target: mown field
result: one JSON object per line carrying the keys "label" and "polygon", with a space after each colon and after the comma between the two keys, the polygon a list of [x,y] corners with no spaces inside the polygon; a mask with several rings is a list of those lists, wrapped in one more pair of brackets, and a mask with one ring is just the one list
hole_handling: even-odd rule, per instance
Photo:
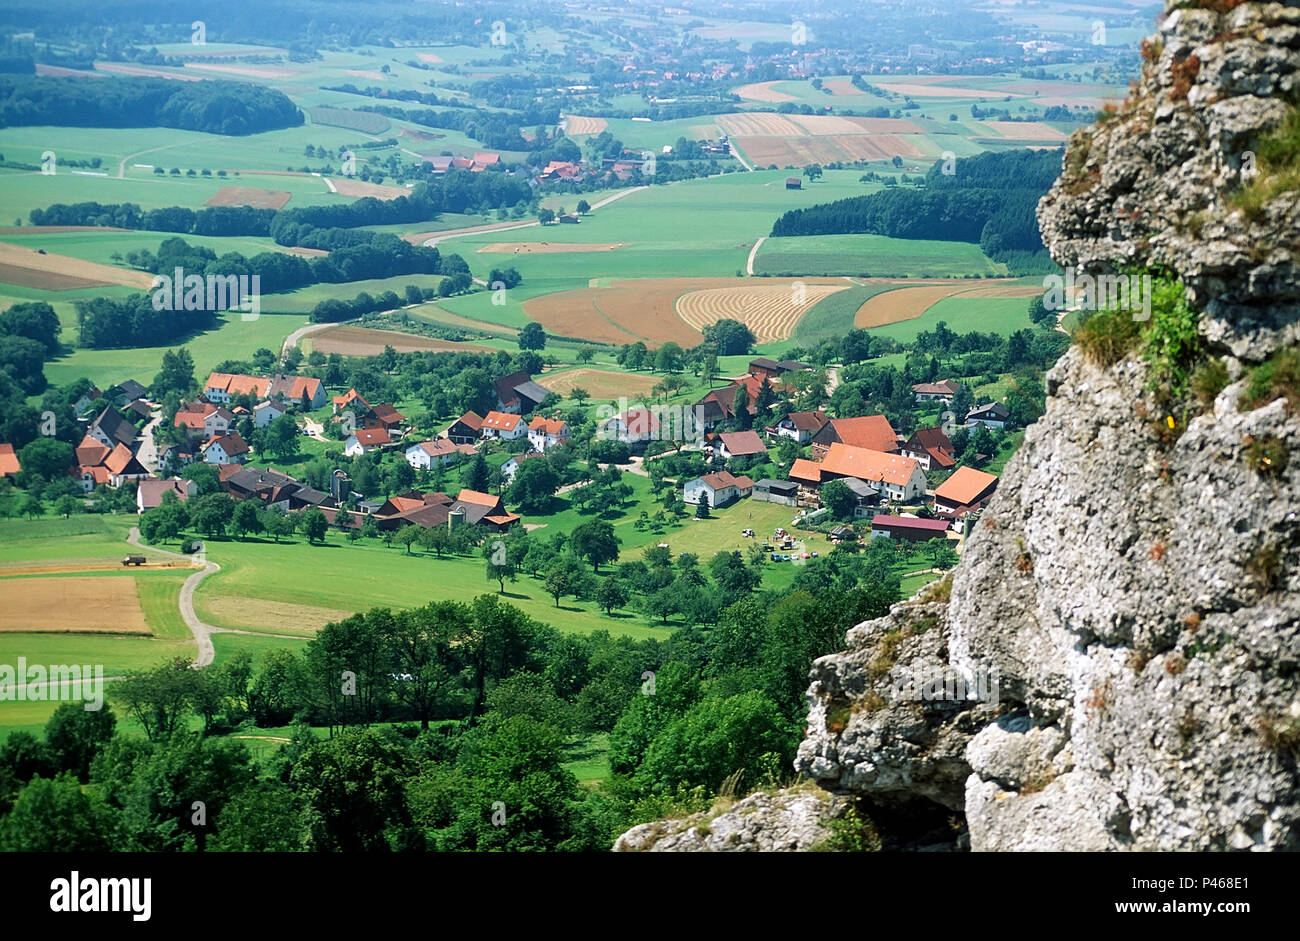
{"label": "mown field", "polygon": [[869,234],[766,238],[756,255],[754,269],[756,274],[791,275],[849,275],[867,277],[922,277],[1006,276],[1006,266],[988,259],[976,244],[950,241],[901,239]]}

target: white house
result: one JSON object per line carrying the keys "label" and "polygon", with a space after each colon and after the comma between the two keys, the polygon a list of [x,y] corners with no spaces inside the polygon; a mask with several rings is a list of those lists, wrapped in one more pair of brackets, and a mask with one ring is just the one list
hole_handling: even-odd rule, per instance
{"label": "white house", "polygon": [[822,483],[837,477],[858,479],[878,486],[881,494],[887,500],[901,502],[923,498],[927,488],[927,480],[919,462],[909,457],[836,443],[831,445],[822,461],[817,465]]}
{"label": "white house", "polygon": [[520,415],[493,410],[488,412],[482,421],[481,433],[483,437],[492,437],[508,440],[516,439],[524,436],[528,430],[528,426]]}
{"label": "white house", "polygon": [[513,456],[501,465],[502,481],[507,484],[512,482],[518,468],[523,461],[545,457],[541,452],[530,452],[525,454]]}
{"label": "white house", "polygon": [[383,428],[366,428],[357,430],[345,440],[345,456],[354,457],[381,449],[392,442],[387,430]]}
{"label": "white house", "polygon": [[528,434],[530,442],[536,451],[543,452],[570,437],[569,427],[565,421],[558,419],[549,419],[538,416],[532,419],[528,426]]}
{"label": "white house", "polygon": [[287,413],[289,407],[280,399],[268,399],[257,404],[254,408],[254,428],[263,428],[267,426],[279,417]]}
{"label": "white house", "polygon": [[141,514],[150,509],[156,508],[161,504],[164,492],[172,492],[179,501],[184,501],[197,492],[197,483],[176,478],[163,479],[150,477],[139,481],[136,493],[137,513]]}
{"label": "white house", "polygon": [[748,477],[733,475],[725,470],[688,480],[683,487],[683,501],[688,504],[699,505],[701,494],[707,494],[709,508],[723,506],[752,492],[754,484]]}
{"label": "white house", "polygon": [[407,448],[405,454],[407,462],[415,469],[427,469],[449,461],[461,452],[458,446],[446,438],[439,438],[433,440],[420,442]]}
{"label": "white house", "polygon": [[201,450],[205,462],[211,464],[243,463],[252,449],[249,446],[236,431],[222,436],[210,439],[204,444]]}
{"label": "white house", "polygon": [[809,442],[814,434],[829,420],[821,411],[804,411],[790,413],[777,424],[775,430],[777,435],[788,437],[800,444],[805,444]]}
{"label": "white house", "polygon": [[912,389],[916,403],[932,401],[938,401],[950,405],[954,397],[961,387],[956,381],[949,379],[934,383],[913,384]]}
{"label": "white house", "polygon": [[1009,410],[999,402],[994,402],[978,406],[966,414],[966,425],[980,424],[995,430],[1003,430],[1010,417]]}
{"label": "white house", "polygon": [[198,402],[184,405],[175,413],[174,422],[175,427],[184,427],[194,432],[201,432],[205,438],[219,437],[226,434],[235,422],[235,415],[226,408],[216,406],[209,402]]}

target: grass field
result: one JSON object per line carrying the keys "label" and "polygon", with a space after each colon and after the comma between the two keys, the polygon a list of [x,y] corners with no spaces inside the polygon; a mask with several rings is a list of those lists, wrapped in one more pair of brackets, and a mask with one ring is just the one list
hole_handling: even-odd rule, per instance
{"label": "grass field", "polygon": [[918,333],[934,329],[940,321],[945,321],[949,329],[959,333],[974,331],[1007,335],[1032,326],[1028,316],[1028,300],[1022,297],[993,298],[953,296],[940,299],[929,306],[921,316],[900,322],[872,328],[872,332],[886,335],[905,343],[913,341]]}
{"label": "grass field", "polygon": [[901,239],[865,234],[767,238],[756,255],[754,269],[756,274],[805,275],[845,275],[885,277],[922,277],[1005,276],[1007,272],[1004,265],[990,261],[974,243],[945,241]]}

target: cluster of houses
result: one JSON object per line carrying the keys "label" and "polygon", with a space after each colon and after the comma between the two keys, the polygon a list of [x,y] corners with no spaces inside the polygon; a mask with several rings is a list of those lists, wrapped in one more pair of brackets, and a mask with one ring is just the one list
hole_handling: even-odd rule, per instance
{"label": "cluster of houses", "polygon": [[[829,481],[842,481],[854,498],[853,517],[870,520],[873,537],[925,540],[960,528],[964,520],[981,509],[996,489],[997,476],[958,464],[954,447],[942,427],[919,428],[906,437],[897,433],[885,415],[831,418],[819,410],[788,412],[764,432],[773,443],[785,437],[809,449],[810,458],[796,458],[785,480],[765,479],[755,481],[722,469],[683,482],[682,499],[696,506],[705,499],[712,508],[746,497],[815,511],[822,506],[820,491]],[[750,362],[749,372],[721,389],[712,390],[695,404],[708,432],[706,452],[730,462],[734,458],[766,455],[768,446],[757,431],[711,432],[717,425],[736,418],[738,393],[743,389],[752,414],[764,385],[776,392],[784,374],[809,367],[802,363],[758,358]],[[915,401],[951,404],[961,387],[954,380],[913,385]],[[1003,430],[1010,416],[1001,402],[971,408],[965,424]],[[623,429],[653,432],[653,421],[629,414],[619,418]],[[929,506],[934,518],[882,512],[883,508]],[[942,483],[930,491],[927,472],[952,472]]]}

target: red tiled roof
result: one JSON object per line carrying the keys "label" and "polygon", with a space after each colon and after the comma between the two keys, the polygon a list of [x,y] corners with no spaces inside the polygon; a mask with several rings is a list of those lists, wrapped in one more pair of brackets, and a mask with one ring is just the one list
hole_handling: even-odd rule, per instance
{"label": "red tiled roof", "polygon": [[354,431],[354,434],[360,444],[364,446],[377,446],[391,443],[391,438],[388,432],[385,428],[359,428]]}
{"label": "red tiled roof", "polygon": [[0,476],[15,474],[21,471],[20,463],[12,444],[3,442],[0,446]]}
{"label": "red tiled roof", "polygon": [[901,528],[932,531],[938,533],[946,532],[950,524],[948,520],[937,520],[888,515],[877,515],[872,520],[872,528],[878,527]]}
{"label": "red tiled roof", "polygon": [[856,477],[865,481],[881,481],[898,486],[905,486],[920,465],[913,459],[872,449],[851,446],[837,442],[832,444],[820,464],[823,474],[827,473],[848,477]]}
{"label": "red tiled roof", "polygon": [[500,502],[500,498],[493,495],[467,489],[462,489],[457,495],[456,501],[491,507],[496,507]]}
{"label": "red tiled roof", "polygon": [[520,415],[501,412],[493,410],[487,413],[482,422],[482,427],[498,430],[511,431],[515,430],[523,420]]}
{"label": "red tiled roof", "polygon": [[751,431],[727,432],[722,433],[718,436],[729,453],[739,456],[766,453],[767,449],[756,432]]}
{"label": "red tiled roof", "polygon": [[935,489],[935,498],[949,504],[962,505],[972,504],[991,485],[995,485],[998,480],[997,476],[962,465],[946,481]]}
{"label": "red tiled roof", "polygon": [[846,445],[870,450],[887,452],[894,450],[898,447],[897,435],[884,414],[831,420],[831,424],[840,442]]}
{"label": "red tiled roof", "polygon": [[788,475],[790,479],[815,483],[820,483],[821,477],[821,465],[816,462],[800,458],[794,461]]}
{"label": "red tiled roof", "polygon": [[550,419],[539,416],[535,416],[529,424],[528,428],[532,431],[540,431],[545,434],[556,436],[560,435],[567,430],[567,423],[559,419]]}

